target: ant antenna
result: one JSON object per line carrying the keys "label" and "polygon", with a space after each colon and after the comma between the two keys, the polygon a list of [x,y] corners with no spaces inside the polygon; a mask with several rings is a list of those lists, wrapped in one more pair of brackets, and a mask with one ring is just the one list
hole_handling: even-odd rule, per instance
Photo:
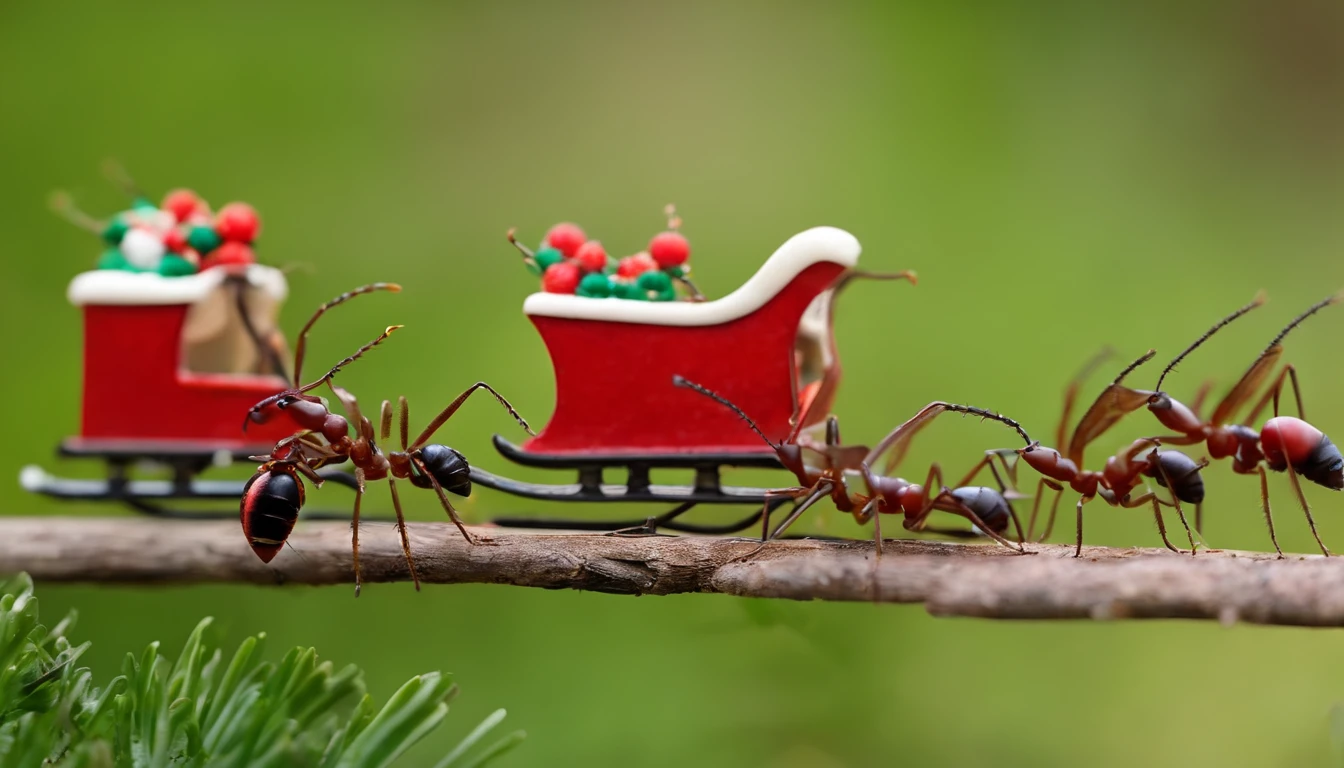
{"label": "ant antenna", "polygon": [[1150,349],[1147,353],[1134,361],[1117,376],[1112,383],[1112,385],[1119,385],[1126,376],[1141,365],[1152,359],[1155,355],[1155,350]]}
{"label": "ant antenna", "polygon": [[336,364],[321,378],[309,384],[298,388],[298,393],[304,393],[312,390],[331,380],[342,368],[358,359],[364,354],[385,340],[395,331],[405,326],[395,325],[386,328],[384,332],[372,341],[362,346],[354,353]]}
{"label": "ant antenna", "polygon": [[1255,295],[1252,302],[1219,321],[1169,363],[1162,373],[1157,383],[1156,390],[1161,392],[1163,380],[1168,373],[1172,372],[1178,363],[1223,327],[1255,308],[1264,304],[1267,299],[1263,290]]}
{"label": "ant antenna", "polygon": [[674,386],[691,389],[703,395],[710,397],[734,412],[769,445],[777,450],[780,446],[768,438],[750,418],[736,405],[719,394],[686,379],[679,375],[673,375],[673,382]]}
{"label": "ant antenna", "polygon": [[147,196],[134,180],[122,164],[115,159],[109,158],[104,161],[102,165],[104,173],[108,179],[121,188],[129,197],[140,199],[147,199]]}
{"label": "ant antenna", "polygon": [[1031,445],[1032,441],[1025,431],[1018,422],[1001,414],[976,407],[949,403],[944,405],[946,410],[980,416],[982,420],[987,419],[998,421],[1014,429],[1024,440],[1027,445]]}
{"label": "ant antenna", "polygon": [[[386,290],[390,292],[401,292],[401,285],[394,283],[372,283],[341,294],[320,306],[311,317],[300,333],[296,343],[294,373],[294,386],[299,388],[301,381],[301,373],[306,351],[308,333],[318,319],[328,310],[357,296],[379,290]],[[313,387],[308,387],[300,391],[306,391]]]}
{"label": "ant antenna", "polygon": [[81,228],[96,234],[101,234],[105,228],[104,224],[95,219],[77,207],[69,193],[64,191],[56,191],[49,197],[49,206],[56,213],[71,223]]}
{"label": "ant antenna", "polygon": [[1303,321],[1324,307],[1338,302],[1341,298],[1341,294],[1337,293],[1318,302],[1293,320],[1272,340],[1266,349],[1259,357],[1263,358],[1272,349],[1280,344],[1285,337],[1297,326]]}

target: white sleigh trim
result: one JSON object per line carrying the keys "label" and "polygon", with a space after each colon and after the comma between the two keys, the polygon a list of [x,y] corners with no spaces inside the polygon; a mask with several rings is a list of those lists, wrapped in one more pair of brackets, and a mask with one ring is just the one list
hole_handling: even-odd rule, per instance
{"label": "white sleigh trim", "polygon": [[[72,280],[67,293],[69,301],[76,306],[89,305],[160,305],[193,304],[205,298],[221,285],[227,276],[226,268],[214,268],[190,276],[165,277],[155,273],[135,273],[118,270],[97,270],[81,273]],[[286,298],[288,288],[286,279],[280,270],[265,265],[253,264],[247,266],[246,275],[250,286],[265,292],[279,302]]]}
{"label": "white sleigh trim", "polygon": [[848,232],[834,227],[816,227],[797,234],[780,246],[758,271],[735,291],[717,300],[704,302],[651,302],[610,298],[602,299],[544,292],[531,294],[523,304],[525,315],[672,326],[706,326],[719,324],[750,315],[774,297],[802,272],[813,264],[831,262],[850,269],[857,264],[861,249],[858,240]]}

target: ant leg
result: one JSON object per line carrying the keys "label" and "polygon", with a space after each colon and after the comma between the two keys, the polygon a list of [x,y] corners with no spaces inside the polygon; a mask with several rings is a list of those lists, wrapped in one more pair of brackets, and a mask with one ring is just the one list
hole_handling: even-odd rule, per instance
{"label": "ant leg", "polygon": [[1195,507],[1195,532],[1202,537],[1202,502],[1198,502]]}
{"label": "ant leg", "polygon": [[[823,481],[811,488],[780,489],[767,492],[762,524],[762,538],[758,546],[744,555],[735,559],[736,562],[750,559],[763,550],[768,543],[779,536],[808,508],[828,495],[830,482]],[[806,497],[802,502],[796,504],[790,514],[772,533],[769,529],[770,498],[789,497],[795,499]]]}
{"label": "ant leg", "polygon": [[1269,402],[1273,402],[1273,412],[1275,416],[1279,416],[1280,398],[1285,376],[1291,379],[1299,417],[1304,420],[1301,393],[1295,369],[1292,365],[1286,365],[1260,399],[1245,420],[1244,424],[1252,424],[1256,422],[1260,413]]}
{"label": "ant leg", "polygon": [[469,532],[448,498],[446,493],[437,479],[421,459],[414,457],[411,459],[424,477],[428,478],[433,488],[436,492],[444,508],[451,520],[457,527],[468,543],[474,545],[478,543],[477,539]]}
{"label": "ant leg", "polygon": [[1177,548],[1169,541],[1163,517],[1161,511],[1161,502],[1155,493],[1149,492],[1137,498],[1121,501],[1121,506],[1127,508],[1137,508],[1151,502],[1157,527],[1166,548],[1179,554],[1184,554],[1184,551]]}
{"label": "ant leg", "polygon": [[[1158,459],[1157,449],[1154,449],[1151,455],[1151,459],[1161,475],[1165,485],[1170,493],[1173,504],[1186,531],[1191,548],[1192,557],[1196,554],[1196,547],[1193,534],[1183,512],[1179,499],[1174,490],[1176,486],[1172,479]],[[1206,461],[1204,465],[1197,465],[1195,472],[1207,465]]]}
{"label": "ant leg", "polygon": [[1083,537],[1083,508],[1086,503],[1090,501],[1093,497],[1089,496],[1081,496],[1076,506],[1077,526],[1077,536],[1075,553],[1074,557],[1077,558],[1081,557],[1081,552]]}
{"label": "ant leg", "polygon": [[989,467],[1004,497],[1005,503],[1009,510],[1010,517],[1014,525],[1017,532],[1017,542],[1020,548],[1025,540],[1021,523],[1012,502],[1008,497],[1009,492],[1009,488],[1000,476],[996,467],[991,462]]}
{"label": "ant leg", "polygon": [[1288,462],[1287,471],[1290,482],[1295,492],[1308,521],[1312,533],[1320,548],[1325,556],[1329,557],[1331,553],[1322,541],[1319,535],[1308,503],[1303,492],[1296,470]]}
{"label": "ant leg", "polygon": [[524,429],[530,435],[536,436],[528,424],[507,400],[485,382],[477,382],[467,389],[446,407],[425,429],[416,439],[408,451],[423,447],[438,429],[446,423],[473,393],[480,389],[484,389],[491,393],[496,399]]}
{"label": "ant leg", "polygon": [[1056,430],[1054,445],[1059,446],[1063,450],[1067,448],[1067,429],[1081,386],[1094,370],[1115,354],[1115,350],[1107,345],[1082,366],[1068,385],[1065,390],[1060,421]]}
{"label": "ant leg", "polygon": [[352,543],[353,567],[355,578],[355,596],[359,597],[362,587],[362,574],[359,557],[359,529],[362,498],[365,492],[365,476],[362,469],[356,468],[355,473],[357,486],[353,509],[352,530]]}
{"label": "ant leg", "polygon": [[1191,410],[1202,423],[1203,418],[1199,416],[1200,412],[1205,401],[1215,385],[1215,380],[1211,378],[1204,381],[1196,392],[1189,406]]}
{"label": "ant leg", "polygon": [[875,552],[878,559],[882,556],[883,548],[883,537],[881,531],[881,512],[879,508],[881,502],[879,498],[874,498],[867,503],[863,509],[864,514],[871,514],[874,527]]}
{"label": "ant leg", "polygon": [[416,591],[420,591],[420,583],[410,548],[408,534],[395,480],[391,475],[387,477],[397,519],[397,527],[400,535],[403,551]]}
{"label": "ant leg", "polygon": [[371,441],[375,438],[372,424],[362,413],[355,396],[343,388],[333,384],[328,380],[328,386],[341,402],[349,417],[349,422],[355,426],[358,435]]}
{"label": "ant leg", "polygon": [[1052,533],[1056,518],[1058,507],[1062,499],[1064,487],[1061,485],[1047,480],[1046,485],[1057,491],[1051,506],[1050,514],[1047,520],[1046,526],[1041,536],[1037,541],[1043,542],[1049,539]]}
{"label": "ant leg", "polygon": [[952,493],[952,489],[944,488],[935,498],[935,502],[943,499],[959,509],[955,510],[960,513],[973,523],[979,531],[990,537],[1000,544],[1019,553],[1026,553],[1021,544],[1015,545],[991,529],[980,517],[976,512],[956,498]]}
{"label": "ant leg", "polygon": [[975,476],[987,466],[992,467],[992,459],[995,454],[987,451],[985,457],[975,464],[968,472],[954,487],[958,488],[967,486],[974,480]]}
{"label": "ant leg", "polygon": [[1262,464],[1257,467],[1260,479],[1262,502],[1262,507],[1272,542],[1278,554],[1278,559],[1284,559],[1284,555],[1277,541],[1271,512],[1271,508],[1269,500],[1266,470]]}
{"label": "ant leg", "polygon": [[399,422],[399,429],[402,451],[408,451],[409,435],[409,408],[407,399],[403,396],[399,396],[398,403],[398,407],[400,415]]}
{"label": "ant leg", "polygon": [[789,516],[785,518],[775,530],[770,533],[768,541],[779,538],[808,508],[829,495],[832,489],[832,483],[828,481],[822,481],[812,488],[810,494],[790,512]]}

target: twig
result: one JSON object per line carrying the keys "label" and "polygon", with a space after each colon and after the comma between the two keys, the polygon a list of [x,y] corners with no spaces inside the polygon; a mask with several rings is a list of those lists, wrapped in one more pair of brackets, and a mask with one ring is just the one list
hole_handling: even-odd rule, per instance
{"label": "twig", "polygon": [[[449,523],[408,526],[421,580],[428,583],[485,583],[650,595],[698,592],[805,600],[923,602],[934,615],[1016,619],[1180,618],[1312,626],[1344,626],[1344,558],[1301,555],[1278,561],[1266,553],[1202,552],[1196,557],[1161,550],[1088,547],[1079,561],[1071,558],[1072,545],[1034,545],[1030,555],[1017,555],[1000,546],[904,540],[887,541],[882,559],[876,560],[871,542],[804,540],[774,542],[752,560],[735,561],[757,545],[751,540],[708,537],[618,537],[595,534],[542,534],[479,528],[489,542],[471,547]],[[256,584],[353,584],[348,524],[302,520],[290,540],[297,553],[286,551],[267,567],[250,552],[235,521],[171,521],[137,518],[0,517],[0,573],[26,571],[39,581],[114,583],[248,582]],[[387,524],[367,524],[361,527],[361,558],[367,583],[406,581],[409,575],[393,528]],[[366,591],[366,599],[377,599],[377,589]]]}

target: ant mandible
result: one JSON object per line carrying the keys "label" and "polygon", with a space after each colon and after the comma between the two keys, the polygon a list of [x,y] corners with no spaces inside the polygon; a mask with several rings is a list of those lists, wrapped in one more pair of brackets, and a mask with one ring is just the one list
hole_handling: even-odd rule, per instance
{"label": "ant mandible", "polygon": [[[476,390],[487,389],[529,434],[536,434],[505,398],[484,382],[477,382],[460,394],[424,428],[412,443],[409,438],[409,409],[405,396],[398,399],[400,451],[384,452],[377,440],[390,441],[394,414],[391,402],[383,400],[378,438],[353,394],[330,383],[336,373],[390,336],[399,326],[393,326],[310,384],[298,386],[307,331],[328,308],[356,296],[387,285],[362,286],[321,306],[304,328],[296,350],[295,387],[260,402],[249,411],[248,421],[262,424],[284,412],[301,428],[296,435],[282,439],[245,488],[240,508],[243,529],[255,553],[266,563],[275,557],[289,535],[306,496],[300,474],[321,485],[315,468],[348,460],[355,465],[356,489],[352,528],[353,562],[358,596],[362,585],[358,540],[360,509],[367,481],[388,480],[403,551],[416,590],[420,589],[395,479],[409,480],[416,487],[433,489],[453,523],[471,545],[478,541],[465,526],[446,494],[468,496],[471,490],[470,467],[464,455],[445,445],[428,442]],[[344,407],[350,419],[332,413],[321,399],[304,394],[327,383]],[[356,437],[349,437],[349,421],[356,424]]]}
{"label": "ant mandible", "polygon": [[[877,554],[881,553],[881,531],[877,513],[890,511],[904,513],[906,530],[954,534],[958,532],[926,528],[926,520],[934,509],[960,514],[1004,546],[1022,551],[1020,542],[1016,547],[1001,535],[1010,520],[1018,520],[1005,496],[991,488],[963,488],[990,460],[982,461],[955,489],[942,486],[941,468],[934,463],[924,487],[898,478],[875,475],[868,467],[890,449],[897,449],[885,472],[893,471],[915,433],[931,418],[944,411],[968,413],[1001,421],[1025,435],[1013,420],[981,409],[941,402],[929,403],[920,413],[887,436],[876,449],[841,443],[837,419],[833,415],[827,420],[825,442],[819,444],[800,432],[798,420],[784,441],[773,442],[735,403],[700,385],[676,375],[674,385],[701,393],[730,409],[774,449],[783,466],[797,477],[800,486],[766,491],[766,510],[772,498],[800,499],[786,519],[772,531],[768,528],[768,514],[764,514],[761,547],[782,535],[807,509],[828,495],[839,511],[851,514],[860,525],[873,519]],[[846,480],[847,474],[861,474],[868,485],[869,495],[850,493]],[[808,452],[820,460],[811,465],[805,458]],[[935,479],[941,491],[933,493]]]}
{"label": "ant mandible", "polygon": [[[1344,456],[1322,431],[1305,421],[1299,384],[1294,366],[1286,364],[1241,424],[1228,424],[1239,408],[1251,399],[1274,367],[1283,352],[1282,340],[1298,325],[1324,307],[1338,302],[1340,293],[1317,302],[1293,320],[1275,336],[1233,388],[1215,408],[1207,422],[1197,415],[1204,390],[1192,408],[1184,405],[1161,389],[1164,378],[1182,359],[1227,324],[1263,303],[1263,295],[1218,322],[1171,362],[1163,372],[1154,392],[1145,393],[1147,407],[1164,427],[1180,434],[1157,439],[1167,444],[1186,445],[1205,444],[1212,459],[1232,458],[1234,473],[1260,475],[1262,506],[1271,539],[1280,559],[1284,557],[1276,538],[1271,511],[1265,467],[1277,472],[1286,472],[1318,545],[1326,557],[1331,554],[1319,536],[1311,511],[1298,479],[1299,474],[1317,484],[1336,491],[1344,489]],[[1286,379],[1291,381],[1299,417],[1279,416],[1280,395]],[[1251,426],[1272,398],[1274,414],[1257,433]]]}
{"label": "ant mandible", "polygon": [[[1057,435],[1064,452],[1032,442],[1024,448],[1013,449],[1026,463],[1043,476],[1038,485],[1032,516],[1028,525],[1029,538],[1032,534],[1044,487],[1057,491],[1043,539],[1048,538],[1065,484],[1081,495],[1076,508],[1077,527],[1075,557],[1081,557],[1084,505],[1098,497],[1113,507],[1136,508],[1151,503],[1157,527],[1166,547],[1175,552],[1182,552],[1169,541],[1161,512],[1161,505],[1174,506],[1186,530],[1193,555],[1195,543],[1180,502],[1200,504],[1205,496],[1201,471],[1208,461],[1197,462],[1177,450],[1159,450],[1160,440],[1149,438],[1137,440],[1123,451],[1107,459],[1104,471],[1082,469],[1085,448],[1125,415],[1144,406],[1149,393],[1129,389],[1121,383],[1128,374],[1155,356],[1155,350],[1150,350],[1123,370],[1101,394],[1081,419],[1067,443],[1061,441],[1066,427],[1062,419]],[[1152,491],[1130,498],[1143,475],[1172,491],[1172,502],[1164,502]],[[1079,378],[1065,392],[1064,421],[1071,411],[1077,394]]]}

